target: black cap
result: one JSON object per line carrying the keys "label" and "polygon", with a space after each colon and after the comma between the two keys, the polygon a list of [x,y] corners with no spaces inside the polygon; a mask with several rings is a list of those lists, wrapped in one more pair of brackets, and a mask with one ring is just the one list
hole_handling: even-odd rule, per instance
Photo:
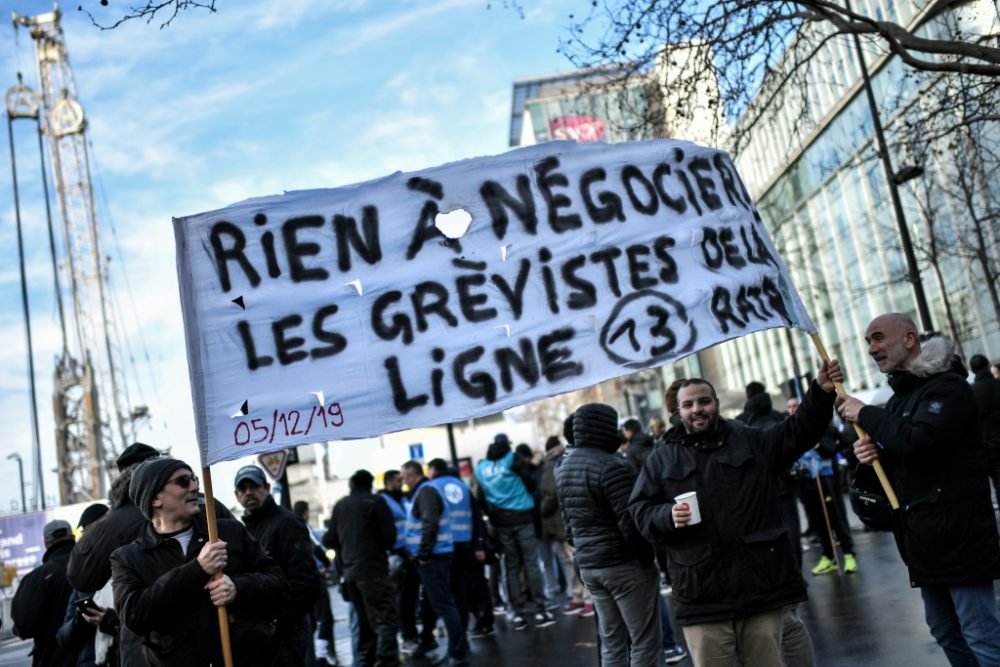
{"label": "black cap", "polygon": [[86,508],[81,515],[79,520],[78,527],[85,528],[104,516],[109,511],[109,507],[103,503],[94,503]]}
{"label": "black cap", "polygon": [[134,464],[151,458],[160,456],[160,452],[154,448],[146,444],[140,442],[136,442],[127,447],[119,456],[116,460],[116,465],[119,473]]}

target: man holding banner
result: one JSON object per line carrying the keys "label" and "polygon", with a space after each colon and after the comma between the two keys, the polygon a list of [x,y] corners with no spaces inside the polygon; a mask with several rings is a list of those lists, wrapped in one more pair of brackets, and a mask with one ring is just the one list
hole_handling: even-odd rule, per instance
{"label": "man holding banner", "polygon": [[865,334],[869,353],[895,392],[884,408],[868,405],[853,397],[843,397],[837,410],[845,420],[859,424],[869,436],[855,442],[853,451],[862,465],[879,459],[900,500],[894,533],[899,551],[909,570],[911,585],[920,588],[929,629],[952,665],[1000,665],[1000,623],[992,581],[1000,577],[1000,543],[990,496],[986,459],[974,397],[963,368],[954,366],[954,343],[938,336],[921,345],[913,319],[900,313],[882,314],[870,322]]}
{"label": "man holding banner", "polygon": [[824,361],[800,409],[789,419],[760,430],[721,418],[715,388],[703,379],[689,379],[681,385],[678,395],[682,425],[672,428],[645,463],[628,504],[641,533],[650,541],[666,545],[677,622],[682,626],[695,666],[729,665],[737,661],[745,665],[781,665],[782,609],[807,599],[805,587],[783,519],[777,477],[820,438],[830,421],[835,395],[835,384],[844,378],[837,361]]}
{"label": "man holding banner", "polygon": [[271,625],[277,611],[287,599],[288,587],[280,569],[237,520],[218,519],[219,541],[209,543],[206,518],[199,509],[199,482],[186,462],[169,458],[147,460],[133,471],[128,493],[147,520],[139,539],[118,549],[110,556],[115,606],[124,625],[144,639],[144,656],[153,667],[195,667],[224,664],[216,607],[228,606],[231,617],[232,644],[237,666],[269,667],[276,648]]}

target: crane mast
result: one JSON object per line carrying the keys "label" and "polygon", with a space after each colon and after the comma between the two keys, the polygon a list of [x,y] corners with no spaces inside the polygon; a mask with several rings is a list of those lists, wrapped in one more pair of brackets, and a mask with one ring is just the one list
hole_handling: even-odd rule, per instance
{"label": "crane mast", "polygon": [[60,497],[62,504],[95,500],[104,497],[117,454],[134,439],[137,423],[148,415],[143,406],[131,410],[108,281],[108,259],[103,250],[91,182],[84,111],[79,102],[60,20],[61,14],[57,5],[52,12],[33,16],[13,15],[15,28],[25,27],[34,41],[40,93],[39,124],[45,139],[61,221],[62,254],[57,289],[67,289],[71,297],[72,311],[63,326],[63,348],[56,359],[53,394]]}

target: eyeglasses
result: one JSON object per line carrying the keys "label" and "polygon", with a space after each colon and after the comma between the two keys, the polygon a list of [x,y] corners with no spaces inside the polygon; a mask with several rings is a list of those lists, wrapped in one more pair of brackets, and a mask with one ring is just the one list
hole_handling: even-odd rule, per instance
{"label": "eyeglasses", "polygon": [[173,483],[183,489],[188,489],[193,484],[197,485],[199,481],[197,476],[192,474],[185,474],[169,480],[168,483]]}

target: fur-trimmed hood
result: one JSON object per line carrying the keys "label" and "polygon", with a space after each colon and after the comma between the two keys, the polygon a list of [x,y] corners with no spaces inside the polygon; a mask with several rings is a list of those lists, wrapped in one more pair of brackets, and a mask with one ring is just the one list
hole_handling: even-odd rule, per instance
{"label": "fur-trimmed hood", "polygon": [[921,344],[921,353],[911,364],[908,372],[917,377],[930,377],[954,369],[954,364],[956,344],[946,337],[936,336]]}

